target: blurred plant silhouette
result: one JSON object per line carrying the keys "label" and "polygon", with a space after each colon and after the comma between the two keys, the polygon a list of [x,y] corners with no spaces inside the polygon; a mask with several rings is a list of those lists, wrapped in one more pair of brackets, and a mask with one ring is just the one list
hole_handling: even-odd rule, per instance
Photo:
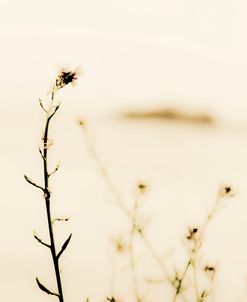
{"label": "blurred plant silhouette", "polygon": [[51,172],[48,167],[48,151],[52,144],[52,141],[49,137],[49,131],[50,123],[52,119],[55,115],[60,107],[60,104],[56,101],[55,97],[58,90],[61,89],[69,84],[74,84],[78,77],[77,71],[73,71],[62,69],[57,76],[54,84],[50,92],[50,100],[48,105],[46,109],[46,107],[41,99],[39,99],[40,105],[46,116],[46,120],[44,129],[44,133],[42,139],[42,146],[39,150],[43,163],[43,176],[44,182],[42,186],[38,184],[25,175],[24,176],[27,182],[33,186],[41,190],[43,193],[46,209],[48,227],[49,237],[50,242],[48,243],[44,242],[35,232],[33,237],[42,245],[49,249],[51,253],[55,274],[57,287],[57,291],[52,291],[42,283],[36,278],[37,285],[42,291],[49,295],[56,296],[60,302],[64,302],[64,298],[59,264],[59,260],[61,256],[66,249],[71,239],[72,234],[70,234],[63,244],[58,253],[56,247],[53,226],[56,221],[67,221],[69,218],[57,218],[53,219],[51,213],[51,200],[50,177],[56,173],[59,168],[59,163]]}
{"label": "blurred plant silhouette", "polygon": [[[118,238],[112,241],[114,242],[116,252],[120,253],[126,250],[128,251],[129,259],[129,266],[131,270],[132,279],[133,285],[133,292],[135,297],[135,301],[138,302],[142,301],[141,296],[139,289],[138,282],[138,278],[136,270],[136,263],[134,253],[134,239],[136,235],[140,238],[151,255],[157,263],[162,272],[164,279],[168,279],[168,273],[163,263],[162,259],[156,251],[145,234],[144,229],[145,225],[141,225],[137,220],[137,218],[140,206],[139,198],[135,198],[131,208],[127,207],[121,195],[116,188],[111,179],[98,154],[95,146],[91,138],[90,132],[88,128],[87,124],[85,120],[80,119],[78,122],[79,126],[82,128],[85,135],[85,139],[90,153],[94,160],[98,168],[103,180],[108,188],[110,193],[113,197],[115,203],[121,210],[125,215],[129,223],[129,227],[128,242],[126,243],[122,241],[122,238]],[[139,193],[134,197],[139,197],[144,194],[147,190],[147,185],[141,181],[137,186],[137,192]]]}
{"label": "blurred plant silhouette", "polygon": [[[223,185],[219,190],[217,195],[216,200],[214,205],[207,215],[204,222],[199,226],[189,227],[185,240],[186,247],[187,247],[189,256],[183,269],[179,272],[175,271],[175,278],[172,283],[175,289],[175,293],[172,301],[174,302],[177,301],[178,297],[182,295],[188,285],[184,286],[186,279],[189,280],[189,274],[191,270],[196,299],[197,302],[203,302],[212,293],[213,289],[213,284],[215,277],[216,271],[216,267],[211,265],[206,264],[203,266],[200,265],[201,256],[200,253],[203,243],[204,236],[208,225],[215,216],[219,211],[224,204],[225,199],[229,198],[234,196],[233,189],[227,185]],[[204,274],[210,279],[210,289],[200,288],[199,284],[199,280],[198,276],[200,272]]]}
{"label": "blurred plant silhouette", "polygon": [[[89,151],[94,160],[103,179],[114,199],[116,205],[122,210],[129,222],[129,234],[122,235],[112,240],[117,254],[125,253],[129,258],[129,268],[132,276],[133,292],[135,302],[139,302],[144,301],[144,296],[139,286],[140,277],[136,269],[136,261],[134,245],[134,241],[137,235],[144,244],[146,249],[157,264],[157,268],[162,272],[163,277],[157,280],[150,278],[145,278],[149,284],[161,283],[165,282],[171,285],[173,290],[173,295],[170,299],[168,294],[165,301],[175,301],[204,302],[211,294],[211,298],[214,302],[214,283],[217,270],[215,265],[206,263],[202,263],[202,255],[200,254],[204,239],[207,227],[210,222],[224,205],[225,200],[235,195],[233,189],[228,185],[224,185],[220,186],[215,203],[200,226],[189,227],[185,239],[185,245],[188,252],[188,258],[185,265],[171,274],[168,269],[164,264],[164,260],[155,249],[145,232],[146,224],[141,224],[138,219],[141,204],[140,201],[141,196],[145,194],[148,189],[148,185],[142,182],[136,185],[137,193],[134,197],[132,207],[129,208],[116,188],[98,154],[90,134],[86,121],[81,119],[79,125],[83,130]],[[108,301],[122,301],[117,299],[117,294],[113,289],[112,298],[107,298]],[[207,279],[207,287],[200,286],[200,280]],[[193,299],[186,297],[188,292],[190,297],[195,297]]]}

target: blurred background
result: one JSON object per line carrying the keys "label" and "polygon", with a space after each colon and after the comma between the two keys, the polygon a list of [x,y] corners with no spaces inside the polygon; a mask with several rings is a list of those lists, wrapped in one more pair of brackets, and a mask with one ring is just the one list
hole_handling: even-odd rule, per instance
{"label": "blurred background", "polygon": [[[111,295],[112,281],[112,239],[128,230],[129,224],[121,210],[112,204],[112,197],[101,176],[88,148],[83,131],[78,125],[78,119],[86,119],[89,132],[98,154],[115,186],[128,205],[132,201],[134,189],[140,181],[147,184],[148,190],[142,208],[143,214],[149,221],[148,236],[158,253],[168,255],[164,260],[171,267],[183,265],[184,249],[182,242],[188,225],[200,223],[214,202],[219,186],[226,183],[234,187],[236,194],[209,227],[205,241],[205,257],[217,265],[216,301],[246,301],[247,293],[246,197],[247,111],[246,69],[247,65],[246,13],[247,5],[245,1],[159,0],[120,0],[62,1],[0,0],[1,80],[0,96],[1,154],[1,201],[0,296],[6,300],[36,301],[55,300],[40,291],[35,284],[36,275],[46,284],[55,286],[50,263],[50,254],[32,238],[34,228],[43,238],[47,236],[44,205],[41,194],[24,182],[23,173],[38,181],[42,181],[42,163],[38,153],[45,117],[38,103],[39,97],[45,100],[59,69],[65,66],[73,68],[81,66],[82,74],[76,87],[62,89],[57,97],[63,103],[53,123],[51,133],[54,143],[51,152],[51,165],[61,160],[61,168],[53,180],[54,216],[71,216],[70,222],[57,227],[57,235],[60,241],[72,231],[73,239],[62,260],[62,273],[67,301],[83,301],[89,296],[94,301],[104,301],[104,296]],[[161,285],[147,286],[141,281],[141,290],[147,301],[161,301],[170,297],[169,286],[164,291]],[[118,286],[119,297],[126,301],[134,301],[131,281],[126,271],[126,277]],[[159,277],[159,269],[152,260],[144,257],[143,276]]]}

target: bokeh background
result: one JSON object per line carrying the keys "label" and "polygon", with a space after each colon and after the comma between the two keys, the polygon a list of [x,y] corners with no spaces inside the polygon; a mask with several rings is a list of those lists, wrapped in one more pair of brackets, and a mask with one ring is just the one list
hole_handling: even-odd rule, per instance
{"label": "bokeh background", "polygon": [[[53,147],[51,151],[51,164],[61,159],[61,169],[53,179],[54,216],[71,216],[70,222],[57,227],[58,239],[66,238],[67,233],[73,232],[73,239],[62,260],[65,294],[68,301],[85,301],[86,297],[91,297],[93,301],[102,301],[111,291],[112,251],[110,239],[129,228],[126,219],[119,209],[112,204],[111,197],[90,154],[82,131],[78,125],[78,119],[85,119],[99,155],[120,194],[129,202],[133,197],[133,191],[139,180],[147,183],[149,189],[142,210],[151,220],[147,234],[157,251],[168,254],[166,261],[172,266],[180,263],[184,248],[181,242],[189,224],[200,223],[213,203],[221,183],[231,184],[236,189],[236,195],[210,226],[207,233],[205,255],[219,266],[216,289],[217,301],[247,301],[247,247],[246,243],[247,153],[247,101],[246,78],[247,62],[246,17],[247,5],[245,1],[159,0],[120,0],[62,1],[0,0],[1,80],[0,96],[1,154],[1,198],[0,297],[5,301],[53,301],[36,287],[34,276],[38,276],[47,285],[54,285],[49,253],[32,238],[34,228],[43,238],[47,237],[44,206],[41,194],[26,184],[23,177],[24,172],[37,181],[42,180],[42,165],[38,152],[45,117],[38,104],[38,98],[47,99],[47,94],[59,69],[64,66],[81,67],[83,71],[76,87],[63,89],[57,97],[63,104],[52,126]],[[125,119],[120,113],[158,110],[172,108],[186,113],[205,112],[215,121],[211,124],[193,123],[178,119]],[[131,282],[127,278],[119,286],[119,295],[126,301],[133,301]],[[147,301],[164,301],[164,291],[158,286],[151,288],[147,294]],[[146,259],[144,275],[159,274],[151,260]]]}

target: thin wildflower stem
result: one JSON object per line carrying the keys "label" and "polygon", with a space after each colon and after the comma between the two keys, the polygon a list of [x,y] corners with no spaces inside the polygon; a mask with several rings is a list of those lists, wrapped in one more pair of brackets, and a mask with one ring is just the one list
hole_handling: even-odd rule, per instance
{"label": "thin wildflower stem", "polygon": [[50,240],[50,248],[54,267],[57,285],[58,292],[59,296],[58,297],[60,302],[64,301],[62,285],[59,266],[59,261],[56,253],[56,249],[53,230],[51,214],[50,203],[49,179],[48,164],[48,148],[47,148],[49,132],[49,126],[51,119],[53,116],[51,113],[52,108],[55,94],[53,91],[51,97],[51,102],[50,107],[47,113],[46,123],[45,127],[45,131],[43,141],[43,153],[44,161],[43,159],[44,169],[44,175],[45,193],[46,191],[45,198],[46,210],[48,227]]}
{"label": "thin wildflower stem", "polygon": [[197,276],[196,271],[196,267],[198,254],[202,246],[202,240],[209,223],[220,209],[221,203],[224,198],[232,197],[233,193],[231,187],[227,186],[223,186],[219,191],[215,202],[212,208],[204,221],[201,226],[202,227],[197,228],[189,229],[189,234],[186,239],[193,243],[193,247],[191,248],[190,255],[182,274],[180,278],[178,278],[178,283],[175,287],[175,293],[172,301],[175,302],[181,293],[183,284],[190,267],[192,266],[194,273],[195,290],[196,294],[197,302],[202,301],[199,293]]}
{"label": "thin wildflower stem", "polygon": [[[50,188],[49,177],[57,171],[58,165],[52,173],[49,173],[48,168],[48,152],[51,142],[49,139],[49,133],[50,123],[59,108],[59,104],[54,105],[55,96],[58,89],[60,89],[65,86],[77,79],[77,76],[75,72],[66,72],[62,70],[57,77],[54,85],[50,93],[51,97],[48,110],[45,108],[41,100],[39,100],[41,107],[46,114],[46,118],[43,137],[42,138],[42,148],[39,148],[39,152],[42,158],[43,162],[43,175],[44,183],[43,187],[36,184],[30,178],[25,175],[24,176],[27,182],[33,186],[43,191],[44,195],[47,222],[49,237],[49,243],[44,242],[35,232],[34,237],[37,241],[39,243],[49,249],[51,253],[52,259],[55,274],[57,289],[57,293],[50,290],[40,282],[38,278],[36,278],[37,285],[41,290],[49,295],[56,296],[59,300],[59,302],[64,302],[64,298],[61,278],[61,274],[59,264],[59,259],[62,254],[67,247],[70,241],[72,234],[70,234],[66,241],[63,244],[59,252],[57,254],[56,248],[54,232],[53,227],[54,219],[52,219],[51,210],[51,193]],[[55,220],[61,220],[60,218]]]}
{"label": "thin wildflower stem", "polygon": [[135,200],[134,205],[132,216],[132,220],[130,234],[129,252],[130,254],[130,264],[131,268],[133,285],[136,302],[140,302],[141,300],[139,292],[138,279],[137,277],[136,266],[134,251],[134,238],[136,231],[136,224],[137,216],[138,204],[137,200]]}
{"label": "thin wildflower stem", "polygon": [[[121,208],[123,212],[130,221],[133,224],[133,215],[131,211],[127,207],[121,195],[116,188],[111,179],[105,167],[99,157],[94,144],[91,138],[90,134],[84,121],[80,119],[79,124],[84,131],[86,142],[90,153],[95,162],[104,181],[114,199],[115,203]],[[162,260],[144,233],[140,228],[137,233],[142,240],[147,250],[158,266],[162,272],[165,281],[172,282]],[[146,189],[141,186],[139,189],[144,191]]]}

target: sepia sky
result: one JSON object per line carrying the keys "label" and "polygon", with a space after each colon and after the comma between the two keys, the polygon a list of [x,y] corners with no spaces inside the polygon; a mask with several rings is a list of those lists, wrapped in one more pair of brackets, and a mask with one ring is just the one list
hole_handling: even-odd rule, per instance
{"label": "sepia sky", "polygon": [[75,66],[82,65],[85,77],[79,88],[81,100],[99,108],[133,104],[175,102],[202,106],[206,109],[214,110],[220,115],[236,118],[246,118],[246,101],[247,95],[245,82],[247,62],[246,56],[247,46],[245,31],[247,24],[245,16],[247,5],[245,1],[206,1],[190,0],[160,1],[156,0],[151,2],[147,0],[105,1],[96,0],[86,1],[8,1],[0,0],[1,27],[0,31],[1,45],[1,96],[19,105],[22,95],[26,100],[25,104],[32,101],[35,93],[44,91],[50,74],[63,65]]}
{"label": "sepia sky", "polygon": [[[247,245],[242,243],[246,228],[246,179],[247,59],[247,2],[243,0],[112,0],[68,1],[0,0],[0,70],[1,198],[0,297],[7,301],[44,301],[47,297],[37,289],[34,276],[39,276],[48,284],[55,287],[48,254],[34,240],[32,234],[34,229],[46,238],[45,214],[41,195],[25,183],[23,175],[27,174],[38,181],[42,181],[42,165],[38,150],[43,130],[44,116],[38,104],[39,97],[45,100],[59,69],[64,66],[75,68],[80,65],[82,73],[77,86],[59,91],[58,98],[62,105],[52,126],[52,137],[54,141],[51,158],[51,165],[61,160],[61,169],[52,182],[55,215],[69,215],[73,219],[57,232],[60,244],[68,233],[73,232],[70,250],[65,255],[62,264],[66,296],[70,302],[85,301],[89,295],[93,301],[101,301],[110,291],[111,262],[110,243],[113,236],[126,229],[126,221],[119,211],[112,206],[112,199],[100,176],[99,171],[91,157],[83,135],[77,124],[78,118],[88,119],[93,141],[98,148],[99,154],[116,186],[127,200],[131,200],[134,187],[139,180],[146,180],[151,189],[145,207],[147,216],[152,216],[154,222],[151,226],[151,240],[161,253],[180,248],[182,237],[189,223],[198,221],[212,204],[219,185],[226,182],[236,186],[237,195],[234,203],[230,203],[221,218],[211,228],[208,253],[216,264],[223,267],[219,273],[223,283],[218,282],[219,290],[224,302],[247,301],[241,298],[246,296],[246,263]],[[150,108],[167,106],[189,110],[205,110],[220,120],[226,121],[226,127],[206,128],[182,124],[144,123],[125,123],[113,118],[109,113],[115,111]],[[126,295],[132,291],[130,283],[123,289]],[[154,294],[155,301],[163,301],[160,294]],[[147,268],[156,271],[147,259]],[[177,254],[170,267],[177,260],[182,260]]]}

